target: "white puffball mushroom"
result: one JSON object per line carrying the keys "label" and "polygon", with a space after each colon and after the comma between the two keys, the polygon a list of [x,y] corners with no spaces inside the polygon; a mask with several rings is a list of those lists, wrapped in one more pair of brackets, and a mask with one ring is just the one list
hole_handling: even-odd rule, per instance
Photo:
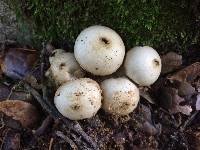
{"label": "white puffball mushroom", "polygon": [[102,107],[106,112],[117,115],[126,115],[130,113],[136,108],[139,101],[140,96],[139,95],[139,91],[135,84],[132,83],[129,79],[125,78],[111,78],[104,80],[101,84],[102,91],[103,93],[103,102]]}
{"label": "white puffball mushroom", "polygon": [[79,120],[83,119],[90,118],[95,115],[100,108],[101,106],[101,91],[100,87],[97,82],[91,79],[87,78],[81,78],[79,79],[70,81],[64,84],[58,88],[55,94],[54,101],[56,107],[61,114],[69,119],[74,120]]}
{"label": "white puffball mushroom", "polygon": [[161,59],[159,55],[156,50],[155,50],[151,47],[147,46],[139,47],[139,46],[133,48],[127,52],[124,67],[125,65],[125,71],[127,76],[131,79],[138,84],[142,86],[148,86],[154,83],[158,78],[161,72]]}
{"label": "white puffball mushroom", "polygon": [[94,25],[96,26],[91,26],[85,29],[80,33],[75,42],[74,51],[75,58],[83,69],[95,75],[97,75],[102,76],[111,74],[115,72],[121,65],[123,61],[125,53],[125,47],[123,42],[120,36],[113,30],[107,27],[98,25]]}
{"label": "white puffball mushroom", "polygon": [[59,85],[60,85],[68,81],[73,80],[77,78],[80,78],[84,76],[84,72],[76,60],[73,53],[67,52],[61,49],[57,49],[55,50],[54,50],[51,57],[49,57],[50,67],[47,73],[46,72],[47,77],[49,74],[54,79],[56,84]]}

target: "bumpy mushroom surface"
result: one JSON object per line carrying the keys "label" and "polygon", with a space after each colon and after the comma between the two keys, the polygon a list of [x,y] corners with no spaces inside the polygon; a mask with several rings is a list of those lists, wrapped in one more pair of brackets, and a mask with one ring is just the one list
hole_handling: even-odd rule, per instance
{"label": "bumpy mushroom surface", "polygon": [[61,114],[69,119],[74,120],[79,120],[83,119],[90,118],[95,115],[100,108],[101,106],[101,91],[100,87],[97,82],[91,79],[87,78],[81,78],[76,80],[70,81],[64,84],[60,87],[57,90],[54,98],[54,102],[56,107]]}
{"label": "bumpy mushroom surface", "polygon": [[104,26],[100,26],[96,25],[97,26],[92,26],[85,29],[80,33],[76,40],[74,48],[74,54],[76,59],[82,68],[87,71],[95,75],[99,75],[102,76],[111,74],[117,70],[121,65],[123,61],[125,53],[125,47],[123,42],[120,36],[113,30],[109,28]]}
{"label": "bumpy mushroom surface", "polygon": [[121,115],[126,115],[133,111],[136,108],[139,101],[139,91],[137,87],[129,80],[126,78],[119,78],[113,79],[115,78],[109,78],[111,79],[104,80],[101,84],[102,91],[103,93],[103,103],[102,108],[107,112],[112,114]]}
{"label": "bumpy mushroom surface", "polygon": [[68,81],[73,80],[77,78],[83,77],[84,76],[84,72],[80,66],[77,62],[75,58],[73,53],[65,52],[65,51],[61,49],[57,49],[53,51],[53,55],[49,58],[50,66],[50,67],[47,73],[46,72],[47,77],[49,75],[51,75],[57,85],[60,85]]}
{"label": "bumpy mushroom surface", "polygon": [[126,55],[125,64],[124,63],[126,75],[131,79],[138,84],[142,86],[148,86],[154,83],[158,78],[160,74],[161,70],[161,60],[159,54],[152,48],[148,46],[143,46],[145,47],[135,47],[128,51]]}

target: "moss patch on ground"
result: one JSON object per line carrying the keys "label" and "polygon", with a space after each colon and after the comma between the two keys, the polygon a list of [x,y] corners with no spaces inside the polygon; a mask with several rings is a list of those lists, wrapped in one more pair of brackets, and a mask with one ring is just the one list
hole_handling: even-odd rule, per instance
{"label": "moss patch on ground", "polygon": [[171,46],[177,50],[181,50],[186,49],[189,44],[197,43],[198,35],[199,31],[192,26],[194,23],[196,18],[192,17],[191,10],[191,2],[187,0],[181,0],[177,1],[171,0],[167,1],[159,0],[66,0],[17,0],[9,0],[9,4],[13,5],[19,17],[24,16],[30,21],[34,30],[34,37],[35,41],[42,41],[46,40],[59,41],[68,41],[73,43],[80,32],[82,30],[88,26],[98,24],[110,27],[118,32],[122,37],[128,49],[129,48],[138,45],[148,45],[161,48],[167,48],[166,46]]}

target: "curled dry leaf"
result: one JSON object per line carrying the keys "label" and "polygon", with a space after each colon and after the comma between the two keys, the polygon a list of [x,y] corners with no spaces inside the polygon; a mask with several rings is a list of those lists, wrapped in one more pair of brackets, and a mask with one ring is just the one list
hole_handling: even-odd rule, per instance
{"label": "curled dry leaf", "polygon": [[162,69],[161,73],[163,73],[163,74],[171,72],[179,68],[182,64],[182,56],[174,52],[169,52],[161,57],[162,63]]}
{"label": "curled dry leaf", "polygon": [[20,142],[21,141],[20,137],[21,139],[20,135],[21,137],[20,133],[14,130],[8,130],[4,138],[4,141],[3,141],[1,149],[6,150],[20,150]]}
{"label": "curled dry leaf", "polygon": [[14,120],[19,120],[22,125],[22,126],[26,127],[30,127],[34,126],[34,124],[38,121],[39,115],[37,109],[31,104],[23,101],[17,100],[7,100],[0,102],[0,111],[6,114],[7,116],[11,116]]}
{"label": "curled dry leaf", "polygon": [[197,97],[196,106],[196,110],[200,110],[200,94],[198,94]]}
{"label": "curled dry leaf", "polygon": [[194,63],[189,66],[188,66],[185,68],[167,77],[170,81],[174,81],[174,80],[182,82],[187,82],[185,81],[189,82],[193,80],[198,76],[200,76],[200,62],[195,62],[197,63]]}
{"label": "curled dry leaf", "polygon": [[9,77],[15,79],[20,79],[22,78],[27,74],[31,72],[32,68],[35,63],[37,59],[37,52],[38,51],[34,50],[19,48],[9,48],[5,53],[2,59],[1,68],[4,74]]}
{"label": "curled dry leaf", "polygon": [[191,106],[185,105],[182,106],[181,103],[185,101],[185,99],[180,97],[178,94],[178,90],[174,88],[163,88],[158,92],[160,92],[159,103],[164,107],[169,110],[170,113],[172,114],[179,113],[179,112],[184,114],[187,115],[191,115],[189,114],[193,111],[192,110]]}

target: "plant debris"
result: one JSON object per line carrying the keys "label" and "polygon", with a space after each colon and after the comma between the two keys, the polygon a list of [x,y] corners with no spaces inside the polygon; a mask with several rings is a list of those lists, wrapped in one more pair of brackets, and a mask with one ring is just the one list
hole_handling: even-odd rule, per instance
{"label": "plant debris", "polygon": [[189,82],[193,80],[198,76],[200,76],[200,62],[195,62],[197,63],[194,63],[190,65],[175,73],[169,76],[168,77],[169,80],[174,81],[174,80],[182,82]]}
{"label": "plant debris", "polygon": [[37,122],[39,118],[39,114],[36,108],[36,107],[29,103],[23,101],[17,100],[7,100],[0,102],[0,111],[4,113],[8,116],[10,116],[15,120],[16,120],[20,121],[23,126],[26,127],[35,125]]}
{"label": "plant debris", "polygon": [[161,57],[162,63],[162,70],[161,72],[162,74],[169,73],[178,69],[182,64],[182,56],[174,52],[168,52],[168,53],[164,55]]}
{"label": "plant debris", "polygon": [[191,115],[189,114],[193,111],[192,110],[191,106],[184,104],[186,105],[181,105],[181,103],[185,101],[185,99],[180,97],[178,94],[178,90],[174,88],[170,88],[166,87],[164,88],[163,88],[158,92],[160,92],[159,101],[160,101],[159,104],[165,108],[168,109],[168,110],[171,114],[175,114],[179,112],[180,112],[186,115]]}
{"label": "plant debris", "polygon": [[33,67],[37,60],[37,51],[35,50],[20,48],[11,48],[6,50],[2,56],[1,68],[3,73],[7,76],[14,79],[21,79],[26,75],[30,73]]}

